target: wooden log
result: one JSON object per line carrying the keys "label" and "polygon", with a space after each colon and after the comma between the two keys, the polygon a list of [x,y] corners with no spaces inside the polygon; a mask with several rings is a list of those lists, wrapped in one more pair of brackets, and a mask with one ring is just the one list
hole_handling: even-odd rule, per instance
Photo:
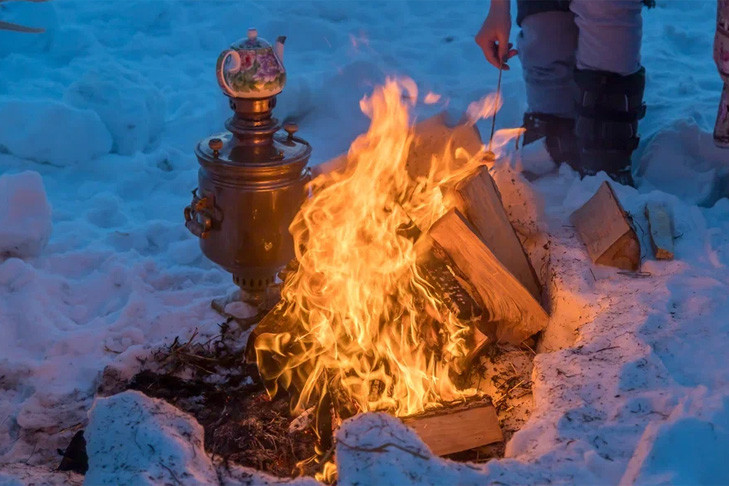
{"label": "wooden log", "polygon": [[581,239],[586,246],[589,255],[593,262],[633,271],[638,269],[640,262],[640,243],[627,215],[620,204],[608,182],[604,182],[593,197],[571,215],[570,220],[575,227]]}
{"label": "wooden log", "polygon": [[494,443],[503,441],[503,436],[495,409],[488,397],[479,400],[440,409],[431,412],[403,418],[403,423],[414,430],[435,455],[441,456],[455,453]]}
{"label": "wooden log", "polygon": [[438,355],[443,356],[441,336],[438,330],[442,320],[449,312],[465,326],[471,330],[465,337],[469,353],[465,356],[451,359],[448,366],[458,375],[465,375],[469,372],[474,361],[489,345],[495,343],[495,338],[487,336],[481,329],[489,319],[489,313],[482,308],[476,291],[443,248],[427,234],[422,234],[413,222],[408,226],[410,235],[417,239],[415,246],[417,258],[418,271],[430,286],[432,294],[442,303],[444,308],[436,309],[425,308],[431,319],[422,325],[421,331],[425,344]]}
{"label": "wooden log", "polygon": [[453,191],[457,208],[468,218],[483,241],[499,260],[537,300],[541,299],[541,286],[533,267],[504,209],[498,189],[486,166],[482,166],[473,174],[458,183]]}
{"label": "wooden log", "polygon": [[673,238],[674,228],[672,215],[666,204],[655,202],[648,202],[645,207],[645,214],[648,222],[650,242],[654,252],[655,258],[659,260],[672,260],[674,257],[674,251]]}
{"label": "wooden log", "polygon": [[[434,116],[417,123],[414,127],[414,138],[410,148],[406,165],[408,172],[413,179],[427,175],[430,169],[433,156],[443,156],[448,146],[450,150],[448,155],[455,160],[455,152],[459,147],[465,149],[469,154],[474,155],[482,148],[482,142],[477,127],[464,124],[448,125],[446,112],[442,112]],[[313,177],[343,170],[347,163],[347,154],[345,153],[312,167],[311,169]]]}
{"label": "wooden log", "polygon": [[480,319],[484,314],[484,310],[476,298],[478,294],[445,251],[429,235],[423,234],[416,243],[415,248],[417,256],[417,263],[419,272],[430,286],[433,293],[445,306],[449,312],[453,313],[459,320],[468,321]]}
{"label": "wooden log", "polygon": [[458,210],[452,209],[430,227],[428,234],[442,247],[478,294],[482,307],[488,311],[491,322],[497,322],[496,335],[497,341],[518,344],[546,327],[549,317],[540,304],[509,270],[505,267],[472,229],[467,221]]}

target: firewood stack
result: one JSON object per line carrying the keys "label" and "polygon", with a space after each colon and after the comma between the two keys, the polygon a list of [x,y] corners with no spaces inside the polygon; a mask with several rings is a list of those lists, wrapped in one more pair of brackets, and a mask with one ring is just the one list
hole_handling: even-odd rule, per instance
{"label": "firewood stack", "polygon": [[[508,218],[495,183],[484,165],[452,188],[456,206],[427,229],[418,228],[414,223],[402,228],[402,235],[415,241],[418,269],[445,307],[430,313],[426,307],[424,314],[430,321],[422,326],[423,340],[438,353],[438,317],[448,311],[471,330],[467,340],[470,351],[466,357],[449,362],[452,374],[467,375],[475,359],[484,348],[495,343],[519,344],[545,328],[549,317],[541,305],[541,286],[527,255]],[[497,417],[489,399],[485,398],[466,404],[461,403],[421,417],[410,417],[404,421],[412,426],[437,454],[448,454],[502,440]],[[444,151],[450,137],[452,147],[467,147],[474,153],[482,144],[476,128],[462,125],[452,128],[445,125],[445,117],[440,115],[415,126],[416,139],[408,160],[408,171],[420,172],[430,162],[432,154]],[[260,339],[272,340],[283,333],[295,337],[297,324],[288,311],[289,304],[282,301],[258,324],[249,337],[247,359],[261,364],[264,359],[268,370],[275,365],[275,356],[256,356],[255,343]],[[344,418],[354,412],[330,395],[337,416]],[[287,352],[296,353],[297,339],[280,339],[280,345],[288,347]],[[325,164],[328,170],[337,170],[341,157]],[[296,373],[307,374],[307,366],[302,364]]]}

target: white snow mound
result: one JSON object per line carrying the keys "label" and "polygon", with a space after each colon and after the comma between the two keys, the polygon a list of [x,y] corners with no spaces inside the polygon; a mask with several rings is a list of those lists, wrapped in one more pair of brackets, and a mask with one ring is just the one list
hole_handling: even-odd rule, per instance
{"label": "white snow mound", "polygon": [[487,482],[486,474],[475,465],[448,461],[434,456],[414,431],[407,427],[398,419],[383,413],[366,413],[345,421],[336,434],[336,455],[339,485],[361,485],[396,486],[407,485],[482,484]]}
{"label": "white snow mound", "polygon": [[93,159],[110,151],[112,143],[111,135],[97,114],[90,110],[78,109],[59,102],[47,100],[16,100],[0,100],[0,150],[7,151],[19,157],[58,166],[66,166]]}
{"label": "white snow mound", "polygon": [[229,486],[260,486],[285,483],[294,486],[314,486],[318,483],[311,478],[299,478],[292,481],[282,480],[249,468],[217,461],[215,465],[204,449],[204,429],[192,416],[163,400],[151,398],[137,391],[126,391],[107,398],[97,398],[89,413],[89,423],[85,432],[89,465],[84,484],[94,486],[130,484],[137,486],[167,484],[182,486],[212,485]]}
{"label": "white snow mound", "polygon": [[148,82],[141,73],[124,68],[111,60],[99,65],[95,65],[78,80],[70,86],[64,96],[65,101],[78,108],[86,108],[95,111],[111,133],[113,141],[113,151],[123,155],[129,155],[152,146],[162,129],[164,124],[165,100],[160,91]]}
{"label": "white snow mound", "polygon": [[27,171],[17,174],[0,176],[0,257],[12,257],[25,258],[39,255],[50,238],[52,228],[51,217],[51,208],[48,202],[42,179],[39,173],[32,171]]}
{"label": "white snow mound", "polygon": [[163,400],[154,399],[135,391],[128,391],[106,398],[98,398],[89,413],[89,424],[85,433],[89,463],[89,469],[85,478],[85,485],[109,485],[130,484],[141,485],[174,484],[183,485],[218,484],[218,479],[210,458],[204,451],[204,432],[202,426],[191,417]]}

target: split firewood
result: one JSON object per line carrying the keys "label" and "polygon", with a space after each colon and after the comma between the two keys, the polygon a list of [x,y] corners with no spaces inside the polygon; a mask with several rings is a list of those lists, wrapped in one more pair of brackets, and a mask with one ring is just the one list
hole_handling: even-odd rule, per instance
{"label": "split firewood", "polygon": [[480,399],[408,417],[402,418],[402,422],[414,430],[435,455],[441,456],[455,453],[494,443],[503,441],[503,436],[495,409],[492,404],[490,398],[480,398]]}
{"label": "split firewood", "polygon": [[425,344],[438,355],[443,344],[438,331],[440,324],[439,319],[443,319],[443,312],[449,312],[470,329],[465,337],[469,351],[466,356],[454,359],[449,363],[452,371],[459,375],[463,375],[469,371],[473,362],[487,346],[495,342],[495,337],[488,335],[481,330],[487,328],[486,323],[489,319],[489,314],[480,304],[477,292],[444,249],[427,234],[423,234],[411,221],[408,227],[411,237],[416,240],[415,249],[419,273],[431,287],[431,291],[438,301],[444,303],[445,309],[426,309],[430,315],[430,320],[425,321],[421,327]]}
{"label": "split firewood", "polygon": [[570,220],[574,225],[581,239],[586,246],[589,255],[593,262],[633,271],[638,269],[640,262],[640,244],[629,218],[616,197],[609,183],[604,182],[593,197],[571,215]]}
{"label": "split firewood", "polygon": [[428,233],[431,238],[442,247],[477,293],[482,307],[489,312],[489,320],[496,323],[496,337],[499,342],[518,344],[545,328],[549,317],[537,300],[499,260],[474,231],[465,218],[458,210],[452,209],[432,225]]}
{"label": "split firewood", "polygon": [[672,214],[666,205],[662,203],[652,202],[647,202],[645,209],[645,214],[648,222],[650,242],[654,252],[655,258],[659,260],[672,260],[674,256],[673,234],[674,228]]}
{"label": "split firewood", "polygon": [[415,245],[418,269],[423,277],[430,285],[433,293],[459,320],[468,321],[480,319],[484,314],[484,310],[476,299],[477,293],[444,250],[429,235],[425,234],[418,239]]}
{"label": "split firewood", "polygon": [[538,301],[541,297],[541,287],[533,267],[506,213],[497,187],[486,166],[482,166],[473,174],[458,183],[453,191],[457,207],[468,219],[486,245],[502,263]]}
{"label": "split firewood", "polygon": [[[463,147],[469,155],[474,155],[480,151],[483,145],[478,130],[474,125],[458,124],[451,126],[447,123],[447,115],[444,111],[414,125],[414,138],[409,151],[406,168],[413,180],[419,176],[426,176],[430,170],[433,156],[441,157],[445,154],[456,161],[456,150]],[[347,163],[347,154],[341,154],[335,157],[315,166],[311,170],[314,177],[343,170]]]}
{"label": "split firewood", "polygon": [[[482,330],[489,318],[489,314],[478,301],[478,294],[443,249],[427,235],[423,235],[415,249],[420,245],[428,250],[419,254],[418,268],[424,278],[431,286],[431,291],[444,305],[446,309],[436,309],[429,313],[433,320],[431,324],[423,327],[425,342],[441,356],[443,343],[438,332],[441,325],[440,319],[444,319],[444,314],[451,313],[469,330],[465,337],[468,355],[457,358],[449,357],[449,365],[452,371],[459,375],[463,375],[469,372],[474,361],[488,345],[495,343],[495,338],[487,336]],[[436,338],[434,347],[432,340]]]}

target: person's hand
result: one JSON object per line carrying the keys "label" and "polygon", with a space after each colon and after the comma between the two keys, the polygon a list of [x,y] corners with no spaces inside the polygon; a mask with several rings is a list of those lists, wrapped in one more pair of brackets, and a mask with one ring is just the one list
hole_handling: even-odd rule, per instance
{"label": "person's hand", "polygon": [[500,2],[492,1],[492,5],[488,15],[475,38],[476,43],[480,46],[488,62],[498,68],[508,70],[509,66],[505,63],[519,51],[512,49],[513,44],[509,43],[509,39],[511,27],[511,18],[508,3],[504,6]]}

